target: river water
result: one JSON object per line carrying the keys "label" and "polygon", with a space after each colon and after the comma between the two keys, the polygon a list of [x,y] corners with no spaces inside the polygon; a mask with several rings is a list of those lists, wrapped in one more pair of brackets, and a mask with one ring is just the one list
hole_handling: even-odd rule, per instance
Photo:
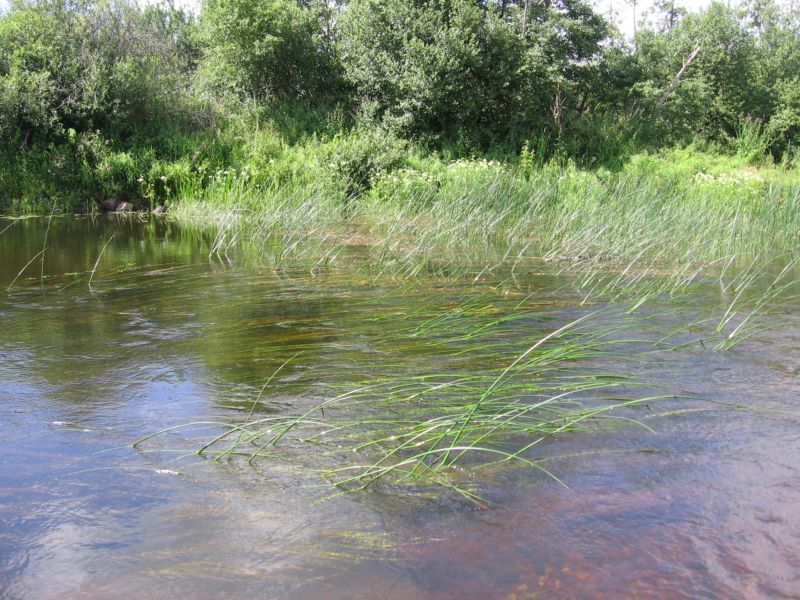
{"label": "river water", "polygon": [[[399,331],[478,292],[498,307],[525,304],[533,315],[525,325],[546,332],[579,309],[552,290],[563,289],[562,277],[543,269],[510,292],[489,281],[460,283],[434,278],[410,282],[382,277],[361,268],[267,269],[211,255],[214,233],[170,221],[112,218],[22,219],[0,234],[0,513],[0,598],[234,597],[299,598],[799,598],[800,594],[800,334],[792,304],[774,309],[787,324],[762,333],[727,351],[715,351],[694,345],[633,365],[637,376],[684,399],[667,401],[674,414],[639,425],[572,433],[547,442],[548,467],[565,485],[532,469],[497,469],[473,475],[487,505],[475,505],[456,495],[423,487],[386,485],[331,498],[313,453],[246,462],[180,458],[210,436],[208,431],[181,428],[133,448],[138,439],[162,429],[194,421],[243,419],[267,379],[285,362],[257,404],[258,414],[280,414],[323,399],[325,386],[345,385],[384,373],[418,373],[451,368],[456,359],[445,350],[388,341]],[[669,314],[670,304],[655,307]]]}

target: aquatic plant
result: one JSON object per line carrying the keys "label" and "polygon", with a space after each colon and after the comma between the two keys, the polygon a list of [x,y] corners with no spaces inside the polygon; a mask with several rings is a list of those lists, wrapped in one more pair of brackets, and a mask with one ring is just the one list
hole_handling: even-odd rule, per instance
{"label": "aquatic plant", "polygon": [[[415,373],[386,361],[372,365],[375,375],[347,384],[315,384],[312,401],[274,414],[258,415],[264,392],[281,395],[281,383],[273,374],[241,421],[210,420],[171,427],[140,440],[137,445],[177,429],[210,426],[218,431],[193,452],[215,461],[242,459],[248,463],[318,459],[318,469],[342,494],[381,484],[441,485],[482,504],[480,485],[466,475],[504,465],[531,468],[560,481],[546,465],[561,435],[632,424],[651,429],[653,418],[703,408],[700,398],[682,399],[670,389],[656,389],[634,374],[643,362],[652,363],[689,347],[726,350],[783,322],[769,318],[769,309],[798,296],[797,262],[790,260],[774,271],[757,259],[746,270],[731,272],[732,258],[721,267],[718,282],[721,287],[719,301],[701,310],[692,295],[707,294],[714,282],[685,275],[647,279],[613,277],[594,298],[564,287],[554,288],[552,301],[542,294],[506,293],[508,282],[460,293],[460,300],[450,307],[425,307],[386,314],[370,308],[377,299],[350,307],[364,331],[382,331],[371,340],[387,356],[410,352],[431,354],[430,368]],[[660,313],[644,309],[651,298],[672,296],[669,320],[674,330],[664,333]],[[302,360],[303,346],[292,348],[293,362]],[[412,295],[418,282],[395,293]],[[627,301],[605,304],[610,293]],[[580,315],[564,321],[564,311]],[[668,400],[663,411],[654,407]]]}

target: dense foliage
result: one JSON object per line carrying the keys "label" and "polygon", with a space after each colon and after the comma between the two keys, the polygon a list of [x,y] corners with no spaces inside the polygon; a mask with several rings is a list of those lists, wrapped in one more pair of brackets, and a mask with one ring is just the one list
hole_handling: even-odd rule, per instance
{"label": "dense foliage", "polygon": [[421,155],[455,158],[482,155],[515,164],[521,173],[547,160],[573,160],[577,165],[619,168],[633,153],[695,143],[754,162],[773,161],[792,167],[800,158],[800,14],[769,0],[745,0],[733,7],[718,1],[701,13],[688,13],[663,0],[639,27],[634,42],[627,42],[584,0],[205,0],[198,16],[178,9],[171,3],[139,5],[131,0],[13,0],[0,23],[0,207],[31,208],[57,199],[67,206],[89,208],[110,195],[143,205],[166,202],[181,192],[205,190],[232,172],[246,173],[248,186],[273,191],[317,168],[345,198],[364,194],[384,174],[404,167]]}

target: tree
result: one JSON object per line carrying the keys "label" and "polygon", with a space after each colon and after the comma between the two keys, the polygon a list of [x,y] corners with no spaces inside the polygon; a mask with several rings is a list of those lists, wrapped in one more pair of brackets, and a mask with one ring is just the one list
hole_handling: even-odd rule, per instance
{"label": "tree", "polygon": [[322,37],[320,3],[309,3],[305,8],[292,0],[208,0],[203,4],[202,25],[206,47],[203,68],[211,84],[216,90],[245,95],[260,101],[283,98],[312,100],[324,95],[336,82],[338,75],[337,63],[330,43]]}
{"label": "tree", "polygon": [[[659,130],[655,135],[681,138],[700,134],[708,139],[724,140],[728,136],[734,135],[744,115],[760,113],[758,100],[763,94],[762,79],[759,75],[757,46],[754,38],[743,25],[737,12],[716,1],[704,13],[687,15],[673,29],[662,32],[648,30],[640,33],[637,57],[642,69],[643,77],[636,87],[640,102],[651,111],[658,107]],[[680,83],[662,106],[660,101],[666,88],[683,66],[685,60],[698,46],[702,49],[684,74]]]}
{"label": "tree", "polygon": [[390,126],[411,135],[431,134],[439,137],[468,139],[485,146],[517,136],[526,137],[533,131],[555,130],[553,108],[557,98],[566,109],[578,107],[578,89],[587,82],[601,51],[600,43],[608,34],[608,27],[586,2],[575,0],[504,1],[487,4],[473,0],[436,0],[413,2],[398,0],[354,0],[349,6],[342,28],[342,55],[347,76],[363,99],[371,102]]}
{"label": "tree", "polygon": [[7,135],[20,134],[25,142],[37,137],[48,139],[60,136],[69,129],[80,131],[103,129],[127,136],[137,127],[174,117],[182,106],[191,68],[187,57],[180,54],[178,46],[184,38],[174,36],[178,28],[188,32],[190,23],[182,13],[172,12],[169,18],[170,26],[165,28],[165,14],[155,7],[143,11],[131,2],[104,0],[16,0],[0,21],[0,129]]}
{"label": "tree", "polygon": [[653,4],[653,9],[657,17],[656,24],[657,28],[661,31],[670,31],[678,24],[679,20],[687,14],[685,9],[676,5],[675,0],[656,0]]}
{"label": "tree", "polygon": [[637,35],[638,31],[637,12],[637,7],[639,3],[639,0],[625,0],[631,6],[632,10],[632,16],[634,39],[634,45]]}
{"label": "tree", "polygon": [[520,37],[491,10],[469,0],[410,2],[402,0],[354,0],[349,6],[342,28],[342,54],[347,75],[363,99],[371,102],[391,126],[408,134],[467,135],[480,128],[506,127],[518,87],[515,77],[522,65],[523,48]]}

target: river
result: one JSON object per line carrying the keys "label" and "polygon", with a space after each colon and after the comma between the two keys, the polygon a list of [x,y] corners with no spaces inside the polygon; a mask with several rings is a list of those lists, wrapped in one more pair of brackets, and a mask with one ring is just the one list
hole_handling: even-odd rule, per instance
{"label": "river", "polygon": [[[258,415],[282,414],[325,399],[325,390],[382,375],[479,368],[442,349],[391,340],[472,294],[497,311],[526,302],[526,327],[545,332],[582,309],[556,294],[566,276],[542,270],[510,291],[489,280],[456,282],[434,277],[413,282],[378,277],[361,268],[260,268],[237,256],[213,256],[214,231],[164,220],[101,216],[19,220],[0,235],[0,584],[0,597],[11,599],[148,597],[239,598],[245,595],[270,598],[799,598],[800,592],[800,338],[796,303],[774,309],[786,323],[722,352],[693,345],[632,365],[636,376],[683,399],[666,400],[671,413],[650,421],[556,436],[544,445],[548,468],[563,484],[536,469],[500,468],[460,475],[480,487],[483,504],[428,486],[379,485],[333,498],[322,470],[331,460],[293,447],[272,459],[218,461],[183,456],[219,430],[177,429],[133,448],[134,441],[157,431],[189,422],[243,420],[270,376],[275,375],[256,404]],[[670,304],[664,299],[652,311],[669,314]],[[517,334],[502,328],[497,338]]]}

